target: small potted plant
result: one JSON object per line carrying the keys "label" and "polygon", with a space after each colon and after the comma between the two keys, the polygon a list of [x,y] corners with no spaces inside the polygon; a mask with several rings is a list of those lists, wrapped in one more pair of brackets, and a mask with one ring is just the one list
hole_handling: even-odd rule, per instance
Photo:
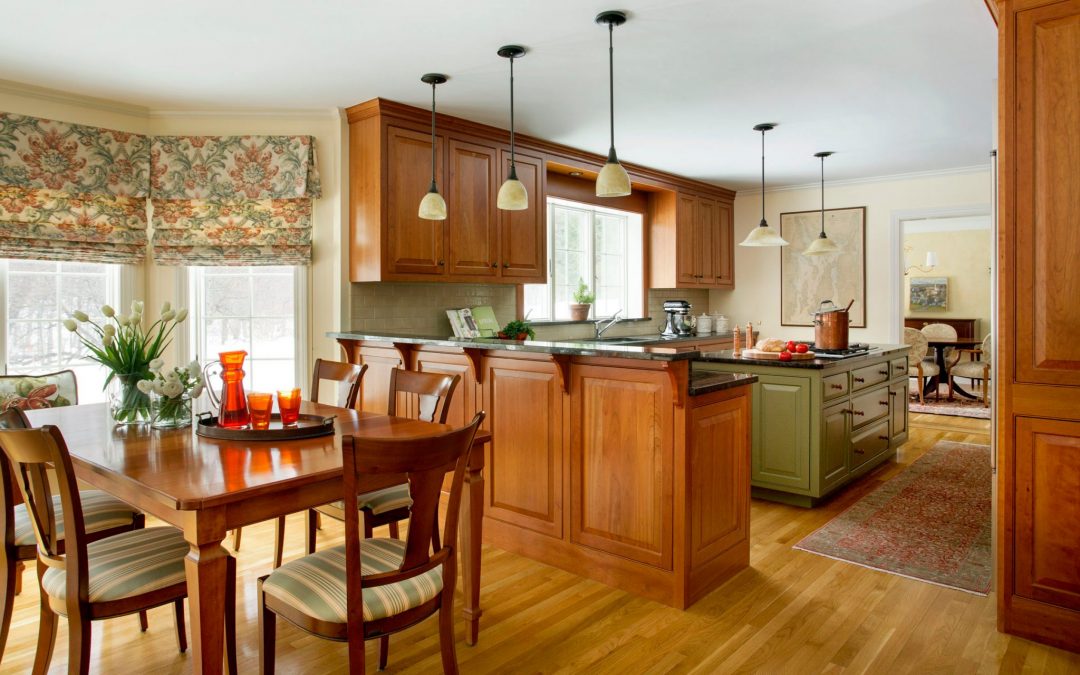
{"label": "small potted plant", "polygon": [[590,290],[583,279],[579,277],[579,284],[573,295],[574,303],[569,304],[571,320],[580,321],[587,320],[590,312],[591,306],[595,299],[595,293]]}
{"label": "small potted plant", "polygon": [[508,323],[502,330],[498,332],[497,337],[501,339],[517,340],[534,339],[536,334],[527,320],[515,320]]}

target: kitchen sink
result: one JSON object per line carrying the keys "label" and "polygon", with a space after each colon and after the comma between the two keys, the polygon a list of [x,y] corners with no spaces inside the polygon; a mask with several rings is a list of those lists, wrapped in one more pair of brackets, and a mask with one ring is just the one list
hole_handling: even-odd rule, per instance
{"label": "kitchen sink", "polygon": [[649,336],[644,337],[640,336],[635,337],[631,336],[623,337],[605,337],[601,337],[590,341],[608,344],[641,344],[657,342],[659,340],[655,337]]}

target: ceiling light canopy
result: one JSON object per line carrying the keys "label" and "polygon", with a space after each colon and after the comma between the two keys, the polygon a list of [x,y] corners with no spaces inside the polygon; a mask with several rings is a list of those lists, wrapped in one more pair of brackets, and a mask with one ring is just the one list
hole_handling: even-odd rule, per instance
{"label": "ceiling light canopy", "polygon": [[518,178],[516,172],[515,158],[514,93],[514,77],[513,72],[514,60],[523,56],[527,52],[524,47],[516,45],[508,45],[499,49],[497,53],[500,57],[507,58],[510,64],[510,134],[511,148],[510,169],[508,177],[499,190],[497,198],[497,207],[504,210],[524,210],[528,208],[528,194],[524,185]]}
{"label": "ceiling light canopy", "polygon": [[432,220],[445,220],[447,216],[447,210],[445,201],[439,192],[436,181],[436,124],[435,91],[438,84],[446,83],[448,76],[436,73],[429,73],[422,76],[421,81],[431,85],[432,93],[431,118],[431,178],[428,192],[420,202],[418,214],[420,218]]}
{"label": "ceiling light canopy", "polygon": [[619,11],[605,11],[596,16],[595,22],[599,24],[606,24],[609,29],[609,115],[610,141],[607,161],[598,175],[596,183],[596,196],[601,197],[617,197],[631,195],[630,177],[617,158],[614,141],[614,96],[613,73],[613,28],[626,22],[627,18],[626,13]]}
{"label": "ceiling light canopy", "polygon": [[831,240],[827,236],[825,232],[824,182],[824,159],[834,153],[830,151],[816,152],[814,156],[820,158],[821,162],[821,228],[819,236],[810,245],[803,253],[803,255],[821,255],[834,253],[838,253],[841,249]]}
{"label": "ceiling light canopy", "polygon": [[785,246],[789,243],[781,237],[779,233],[768,224],[765,217],[765,161],[764,144],[765,132],[774,129],[777,124],[771,123],[763,123],[752,127],[756,131],[760,131],[762,138],[762,170],[761,177],[762,216],[758,227],[754,228],[740,244],[740,246],[753,247],[764,247]]}

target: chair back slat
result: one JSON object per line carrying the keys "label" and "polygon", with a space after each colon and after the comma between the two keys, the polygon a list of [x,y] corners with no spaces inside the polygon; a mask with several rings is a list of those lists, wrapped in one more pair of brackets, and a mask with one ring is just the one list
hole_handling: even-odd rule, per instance
{"label": "chair back slat", "polygon": [[335,381],[339,383],[336,406],[355,409],[362,378],[368,366],[320,359],[316,359],[313,370],[313,377],[308,399],[314,402],[319,402],[319,389],[321,380]]}
{"label": "chair back slat", "polygon": [[[449,404],[453,394],[461,378],[457,375],[404,370],[395,368],[391,372],[387,415],[396,416],[410,416],[424,421],[445,423],[449,410]],[[405,399],[407,408],[410,401],[417,414],[410,415],[404,410],[398,410],[399,398]]]}
{"label": "chair back slat", "polygon": [[[9,547],[14,545],[14,507],[22,501],[21,492],[16,482],[5,454],[0,450],[0,510],[0,525],[3,529],[0,538]],[[25,429],[31,426],[22,411],[16,408],[0,411],[0,429]]]}

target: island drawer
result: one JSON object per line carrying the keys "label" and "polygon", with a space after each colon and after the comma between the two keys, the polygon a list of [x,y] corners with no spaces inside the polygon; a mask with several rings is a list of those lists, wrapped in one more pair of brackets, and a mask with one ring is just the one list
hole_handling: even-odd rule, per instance
{"label": "island drawer", "polygon": [[845,395],[848,391],[849,387],[848,380],[848,372],[833,375],[823,378],[823,399],[827,400]]}
{"label": "island drawer", "polygon": [[887,386],[853,397],[851,401],[852,428],[857,428],[865,425],[873,421],[886,416],[889,412],[889,391]]}
{"label": "island drawer", "polygon": [[851,371],[852,379],[851,387],[854,392],[886,381],[890,378],[890,367],[888,362],[883,362],[873,365],[864,367]]}
{"label": "island drawer", "polygon": [[871,426],[852,437],[851,448],[851,471],[889,449],[888,419]]}
{"label": "island drawer", "polygon": [[908,375],[908,361],[907,357],[900,357],[902,358],[894,359],[890,362],[891,366],[891,377],[896,378]]}

